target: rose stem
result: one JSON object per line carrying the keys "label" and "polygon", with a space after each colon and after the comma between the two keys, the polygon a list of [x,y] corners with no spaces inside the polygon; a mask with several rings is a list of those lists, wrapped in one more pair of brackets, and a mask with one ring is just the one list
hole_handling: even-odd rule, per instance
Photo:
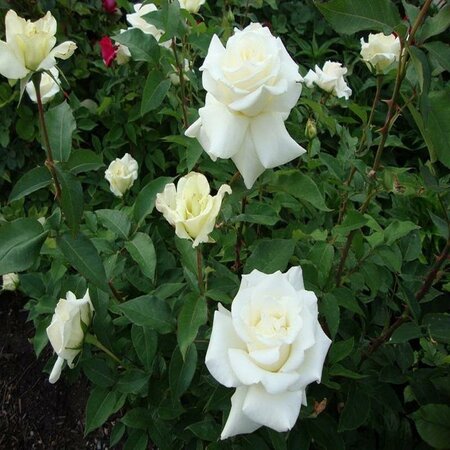
{"label": "rose stem", "polygon": [[44,141],[47,151],[47,158],[45,162],[46,167],[48,168],[51,174],[54,181],[55,187],[55,196],[58,201],[61,197],[61,188],[57,176],[51,148],[48,135],[46,124],[40,89],[41,73],[38,72],[32,79],[35,89],[37,101],[41,130]]}
{"label": "rose stem", "polygon": [[176,46],[176,40],[174,37],[172,40],[172,47],[178,72],[180,82],[182,110],[183,114],[184,126],[186,129],[189,125],[187,114],[186,101],[185,85],[183,65],[184,64],[184,60],[180,62],[177,51]]}
{"label": "rose stem", "polygon": [[88,332],[85,336],[85,342],[89,343],[95,346],[101,350],[109,356],[115,361],[120,364],[122,364],[122,361],[99,341],[96,336],[89,333]]}
{"label": "rose stem", "polygon": [[[394,89],[391,99],[387,101],[388,109],[385,122],[380,131],[381,137],[372,168],[368,175],[370,181],[374,181],[381,162],[381,158],[389,132],[395,118],[395,111],[397,107],[397,98],[400,92],[400,88],[406,73],[408,58],[408,54],[405,50],[402,44],[401,53]],[[348,254],[355,234],[357,230],[353,230],[349,234],[345,245],[341,253],[341,256],[336,274],[336,286],[341,286],[342,276]],[[406,42],[406,47],[408,47],[413,43],[414,35],[423,21],[431,4],[431,0],[426,0],[418,15]],[[373,197],[376,193],[375,183],[371,182],[369,186],[365,201],[360,207],[359,212],[363,215],[367,210]]]}
{"label": "rose stem", "polygon": [[203,272],[202,268],[203,264],[203,260],[201,248],[199,245],[196,250],[197,254],[197,266],[198,286],[201,294],[203,294],[205,290],[205,288],[203,278]]}
{"label": "rose stem", "polygon": [[[243,226],[243,222],[237,223],[237,234],[235,248],[235,261],[233,265],[234,271],[240,274],[241,268],[241,261],[240,256],[242,245],[244,242],[242,230]],[[241,210],[241,214],[244,214],[245,212],[247,201],[247,196],[242,197]]]}

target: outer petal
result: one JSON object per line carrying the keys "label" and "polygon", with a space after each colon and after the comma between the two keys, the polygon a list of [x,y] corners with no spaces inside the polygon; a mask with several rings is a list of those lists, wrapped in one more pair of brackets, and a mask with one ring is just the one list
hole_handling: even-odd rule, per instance
{"label": "outer petal", "polygon": [[304,286],[302,270],[300,266],[294,266],[289,269],[285,274],[285,276],[290,284],[294,287],[295,290],[300,291],[305,289]]}
{"label": "outer petal", "polygon": [[163,214],[164,218],[168,221],[170,225],[174,226],[178,218],[178,214],[176,212],[176,195],[177,193],[175,185],[172,183],[168,183],[165,187],[163,192],[156,195],[156,199],[155,204],[157,210]]}
{"label": "outer petal", "polygon": [[8,44],[3,41],[0,41],[0,74],[4,76],[9,79],[20,79],[25,77],[29,72],[29,71],[25,66],[23,61],[17,56],[13,50]]}
{"label": "outer petal", "polygon": [[219,304],[219,309],[215,312],[211,337],[205,359],[205,363],[212,376],[220,383],[228,387],[234,387],[242,385],[236,376],[230,364],[228,357],[228,348],[245,349],[245,345],[240,339],[235,332],[233,326],[230,312]]}
{"label": "outer petal", "polygon": [[59,380],[64,362],[64,358],[58,356],[49,377],[49,382],[52,384],[56,383]]}
{"label": "outer petal", "polygon": [[53,67],[56,63],[56,58],[62,59],[64,60],[69,58],[73,54],[77,47],[74,41],[67,41],[63,43],[56,46],[40,64],[37,70],[45,69],[49,69]]}
{"label": "outer petal", "polygon": [[[319,77],[318,76],[315,71],[311,70],[309,70],[307,74],[304,78],[304,82],[305,82],[308,88],[312,88],[314,83],[317,83]],[[317,65],[316,68],[317,70]]]}
{"label": "outer petal", "polygon": [[302,400],[302,391],[284,392],[274,395],[270,394],[260,385],[249,386],[242,408],[243,413],[251,420],[255,422],[269,427],[279,432],[283,432],[289,430],[294,426],[300,411]]}
{"label": "outer petal", "polygon": [[256,422],[255,422],[243,413],[242,409],[249,387],[243,386],[237,388],[231,399],[232,406],[227,421],[221,434],[221,438],[222,440],[235,435],[247,433],[251,433],[257,429],[262,425]]}
{"label": "outer petal", "polygon": [[287,131],[281,113],[274,113],[260,114],[252,120],[250,127],[251,135],[258,157],[263,167],[268,168],[272,168],[286,163],[296,158],[307,151],[292,139]]}

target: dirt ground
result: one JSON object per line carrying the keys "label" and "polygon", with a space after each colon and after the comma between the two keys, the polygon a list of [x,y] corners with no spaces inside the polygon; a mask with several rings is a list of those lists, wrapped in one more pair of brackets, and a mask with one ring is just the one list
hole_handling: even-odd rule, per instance
{"label": "dirt ground", "polygon": [[[15,293],[3,292],[0,295],[0,450],[104,450],[108,449],[108,427],[90,434],[84,439],[83,434],[85,409],[88,393],[86,381],[82,380],[70,386],[61,378],[54,386],[48,382],[48,375],[41,372],[52,352],[48,345],[37,360],[29,340],[34,334],[33,323],[26,322],[27,312],[22,309],[26,301]],[[119,445],[113,449],[120,449]]]}

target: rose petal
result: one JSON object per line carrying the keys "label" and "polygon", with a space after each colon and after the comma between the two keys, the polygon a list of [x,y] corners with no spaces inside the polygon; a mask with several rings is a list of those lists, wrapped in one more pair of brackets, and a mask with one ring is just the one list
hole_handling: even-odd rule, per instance
{"label": "rose petal", "polygon": [[56,383],[59,380],[64,362],[64,358],[62,358],[58,356],[56,361],[53,367],[49,377],[49,382],[52,384]]}
{"label": "rose petal", "polygon": [[274,395],[269,393],[260,385],[254,385],[249,387],[242,408],[243,413],[251,420],[271,428],[279,432],[283,432],[291,429],[295,424],[300,412],[302,397],[302,391],[288,392],[284,392]]}
{"label": "rose petal", "polygon": [[221,438],[222,440],[235,435],[247,433],[251,433],[257,429],[260,428],[261,424],[254,422],[247,416],[243,414],[242,407],[248,391],[247,387],[243,386],[237,388],[231,399],[231,409],[227,421],[221,434]]}
{"label": "rose petal", "polygon": [[294,266],[289,269],[284,275],[287,279],[288,281],[297,291],[304,290],[303,274],[300,266]]}
{"label": "rose petal", "polygon": [[24,62],[20,59],[9,45],[3,41],[0,41],[0,74],[4,76],[9,79],[20,79],[25,77],[30,71],[25,67]]}

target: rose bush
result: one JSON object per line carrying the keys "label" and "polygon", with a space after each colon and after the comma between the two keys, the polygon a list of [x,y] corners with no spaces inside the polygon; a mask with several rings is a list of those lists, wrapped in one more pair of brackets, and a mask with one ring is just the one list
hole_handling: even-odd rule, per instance
{"label": "rose bush", "polygon": [[256,270],[242,277],[240,288],[232,303],[231,313],[220,305],[214,316],[213,326],[205,362],[208,369],[217,381],[228,387],[236,387],[229,416],[221,435],[222,439],[238,434],[249,433],[264,425],[279,431],[286,431],[293,427],[299,415],[301,404],[306,404],[306,386],[314,381],[320,381],[324,360],[331,343],[318,322],[317,296],[311,291],[305,290],[301,268],[295,266],[285,273],[277,272],[269,275]]}

